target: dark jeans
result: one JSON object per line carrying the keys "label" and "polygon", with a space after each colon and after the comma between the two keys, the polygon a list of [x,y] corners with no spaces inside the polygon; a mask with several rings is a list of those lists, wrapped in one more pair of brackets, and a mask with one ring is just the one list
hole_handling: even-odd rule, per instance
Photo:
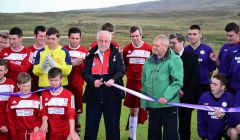
{"label": "dark jeans", "polygon": [[[179,140],[178,127],[178,108],[176,107],[168,107],[166,108],[149,108],[149,119],[148,136],[148,140]],[[163,136],[162,133],[162,126],[163,128]]]}
{"label": "dark jeans", "polygon": [[120,140],[120,123],[121,105],[121,101],[117,101],[119,102],[104,103],[88,102],[86,104],[86,120],[85,135],[84,140],[96,140],[97,138],[98,131],[101,118],[102,114],[103,114],[105,126],[106,136],[106,140]]}
{"label": "dark jeans", "polygon": [[181,107],[179,107],[179,132],[181,140],[190,140],[191,132],[191,121],[192,113],[193,109]]}

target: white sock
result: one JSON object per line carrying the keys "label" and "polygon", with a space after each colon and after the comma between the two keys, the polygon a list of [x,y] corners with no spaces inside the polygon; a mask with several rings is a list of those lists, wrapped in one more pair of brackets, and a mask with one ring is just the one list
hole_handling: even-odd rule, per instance
{"label": "white sock", "polygon": [[134,117],[130,116],[129,119],[129,127],[130,137],[131,139],[136,140],[136,134],[138,119],[138,117]]}

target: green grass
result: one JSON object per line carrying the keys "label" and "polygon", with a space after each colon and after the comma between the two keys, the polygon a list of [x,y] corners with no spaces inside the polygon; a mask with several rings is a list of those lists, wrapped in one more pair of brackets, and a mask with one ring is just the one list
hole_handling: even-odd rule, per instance
{"label": "green grass", "polygon": [[[129,111],[129,109],[124,106],[122,106],[121,116],[120,121],[120,128],[121,140],[127,140],[129,136],[129,131],[125,131],[125,129],[128,117]],[[146,123],[142,125],[140,124],[137,129],[137,139],[140,140],[147,140],[148,122],[144,122]],[[200,139],[197,133],[197,129],[196,125],[197,121],[196,116],[196,111],[193,111],[192,120],[192,129],[191,140],[200,140]],[[102,118],[100,125],[98,135],[98,140],[104,140],[105,138],[105,131],[104,122]],[[80,115],[81,129],[81,136],[82,140],[84,138],[85,126],[85,112],[82,112],[84,113]],[[84,106],[85,108],[85,105]]]}
{"label": "green grass", "polygon": [[[108,12],[79,12],[37,13],[9,14],[0,14],[0,24],[1,22],[0,30],[10,29],[15,26],[22,28],[24,32],[24,36],[33,36],[33,30],[36,25],[44,25],[48,27],[56,26],[60,31],[62,36],[66,36],[69,28],[73,26],[80,27],[83,33],[81,45],[88,47],[91,42],[95,40],[97,31],[100,30],[101,25],[106,22],[110,22],[114,23],[116,27],[116,31],[113,39],[120,44],[121,48],[130,42],[129,33],[129,28],[133,25],[140,25],[143,29],[143,40],[147,42],[152,43],[155,36],[159,34],[168,34],[172,32],[178,32],[183,34],[186,36],[189,26],[193,24],[198,24],[201,26],[203,34],[203,42],[211,45],[216,52],[225,42],[225,35],[224,28],[227,23],[232,22],[239,24],[239,11],[233,9],[228,11],[193,11],[171,12],[160,13],[158,12],[140,12],[136,13],[122,12],[123,13],[115,12],[110,13]],[[121,140],[127,140],[129,133],[125,128],[128,116],[129,110],[123,106],[122,110],[120,127],[121,129]],[[138,140],[147,140],[147,122],[143,125],[139,125],[137,135]],[[192,140],[199,140],[196,128],[196,112],[194,110],[192,120]],[[98,139],[101,140],[105,139],[105,133],[103,121],[102,120],[99,130]],[[85,122],[85,114],[83,113],[80,118],[82,126],[81,130],[82,132],[81,138],[83,139]],[[34,39],[25,39],[23,43],[26,47],[34,42]],[[62,38],[60,42],[63,45],[68,44],[67,39]]]}

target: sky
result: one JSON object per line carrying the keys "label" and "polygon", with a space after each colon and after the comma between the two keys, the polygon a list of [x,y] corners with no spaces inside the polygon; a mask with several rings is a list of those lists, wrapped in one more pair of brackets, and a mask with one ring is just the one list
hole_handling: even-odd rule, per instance
{"label": "sky", "polygon": [[90,9],[108,7],[126,4],[130,4],[149,1],[155,1],[153,0],[2,0],[0,3],[0,12],[3,13],[13,13],[32,12],[53,12],[71,10],[86,9]]}

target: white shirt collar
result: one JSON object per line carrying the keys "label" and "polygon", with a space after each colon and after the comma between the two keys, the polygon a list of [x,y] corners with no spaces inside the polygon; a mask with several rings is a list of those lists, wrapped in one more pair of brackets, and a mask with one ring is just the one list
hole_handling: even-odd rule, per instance
{"label": "white shirt collar", "polygon": [[103,65],[103,59],[104,53],[101,53],[99,49],[93,54],[98,54],[99,57],[101,62],[102,62]]}

